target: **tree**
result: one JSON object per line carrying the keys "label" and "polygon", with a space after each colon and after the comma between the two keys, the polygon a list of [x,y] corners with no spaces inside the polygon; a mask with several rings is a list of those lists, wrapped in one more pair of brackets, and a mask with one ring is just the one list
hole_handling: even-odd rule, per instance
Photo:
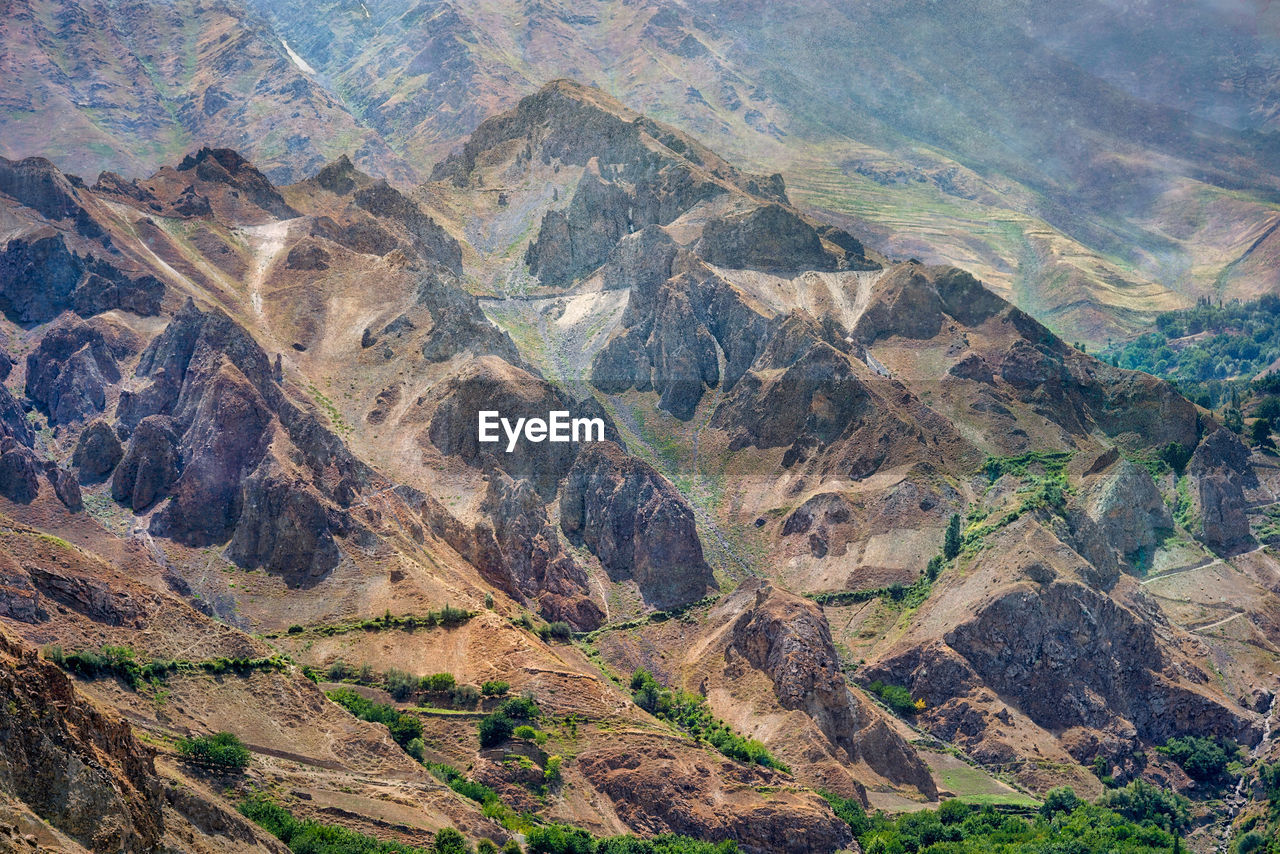
{"label": "tree", "polygon": [[495,712],[482,719],[478,726],[478,734],[480,745],[484,747],[491,747],[506,741],[514,732],[514,723],[510,718],[500,712]]}
{"label": "tree", "polygon": [[1066,813],[1072,813],[1082,802],[1070,786],[1063,786],[1050,789],[1040,809],[1041,814],[1048,818],[1059,812]]}
{"label": "tree", "polygon": [[470,854],[471,849],[464,836],[458,831],[451,827],[445,827],[436,832],[432,846],[432,851],[436,854]]}
{"label": "tree", "polygon": [[1272,429],[1272,422],[1267,418],[1258,418],[1253,421],[1251,432],[1251,438],[1254,444],[1263,447],[1274,447],[1275,443],[1271,437]]}
{"label": "tree", "polygon": [[946,560],[954,560],[959,554],[962,546],[961,527],[961,519],[959,514],[952,514],[947,527],[944,540],[943,553]]}

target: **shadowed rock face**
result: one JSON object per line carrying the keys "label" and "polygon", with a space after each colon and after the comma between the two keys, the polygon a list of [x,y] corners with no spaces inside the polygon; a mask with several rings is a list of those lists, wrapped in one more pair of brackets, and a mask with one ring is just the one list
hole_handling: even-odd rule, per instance
{"label": "shadowed rock face", "polygon": [[697,250],[702,258],[717,266],[735,268],[748,268],[773,271],[835,270],[837,265],[837,258],[825,249],[816,230],[793,212],[776,203],[740,213],[711,220],[705,227]]}
{"label": "shadowed rock face", "polygon": [[1248,462],[1248,452],[1232,432],[1224,428],[1219,428],[1207,436],[1195,450],[1187,469],[1195,485],[1193,493],[1194,508],[1198,516],[1197,536],[1215,551],[1228,554],[1248,549],[1253,543],[1246,510],[1245,488],[1257,485],[1257,478]]}
{"label": "shadowed rock face", "polygon": [[698,539],[693,513],[673,486],[647,464],[628,455],[610,441],[586,446],[566,478],[560,501],[560,527],[572,541],[583,543],[597,556],[612,580],[634,579],[647,603],[661,609],[695,601],[716,585]]}
{"label": "shadowed rock face", "polygon": [[779,701],[785,709],[800,709],[811,717],[831,742],[843,750],[851,761],[863,760],[878,773],[896,783],[913,786],[928,797],[936,797],[937,791],[927,767],[902,739],[895,735],[851,694],[845,680],[826,619],[817,605],[766,584],[756,591],[754,606],[744,611],[732,624],[732,649],[771,678]]}
{"label": "shadowed rock face", "polygon": [[38,323],[52,319],[66,309],[85,317],[113,309],[119,309],[146,316],[157,314],[165,289],[163,283],[149,275],[131,276],[108,262],[90,255],[82,256],[71,250],[62,233],[46,233],[42,230],[30,236],[10,240],[0,253],[0,303],[11,317],[21,323]]}
{"label": "shadowed rock face", "polygon": [[120,380],[119,369],[101,333],[78,319],[71,318],[48,332],[39,345],[27,358],[26,394],[48,415],[51,424],[65,424],[85,419],[104,410],[106,403],[106,388]]}
{"label": "shadowed rock face", "polygon": [[1125,459],[1120,459],[1109,474],[1091,489],[1086,500],[1086,512],[1099,527],[1104,538],[1123,556],[1131,556],[1154,547],[1158,541],[1159,531],[1171,529],[1173,525],[1171,514],[1148,471]]}
{"label": "shadowed rock face", "polygon": [[112,497],[117,501],[128,504],[135,512],[144,511],[166,494],[181,472],[181,460],[177,446],[178,441],[172,420],[164,416],[149,416],[141,421],[131,435],[127,449],[116,468],[112,481]]}
{"label": "shadowed rock face", "polygon": [[[332,534],[348,530],[339,512],[330,517],[329,504],[334,498],[322,484],[343,482],[351,492],[368,483],[371,472],[350,454],[341,441],[283,395],[266,354],[243,328],[219,311],[202,312],[189,302],[143,352],[136,374],[151,383],[122,394],[118,414],[123,430],[137,423],[129,449],[114,476],[121,484],[118,500],[154,498],[161,482],[173,500],[152,518],[152,531],[194,546],[230,541],[229,555],[244,566],[263,566],[299,583],[310,582],[337,565],[339,554]],[[166,426],[178,459],[172,463],[156,431],[148,430],[146,447],[153,448],[160,474],[138,494],[130,478],[130,459],[137,436],[149,422]],[[268,455],[268,448],[277,442],[295,449],[294,461],[310,475],[305,479],[282,471]]]}

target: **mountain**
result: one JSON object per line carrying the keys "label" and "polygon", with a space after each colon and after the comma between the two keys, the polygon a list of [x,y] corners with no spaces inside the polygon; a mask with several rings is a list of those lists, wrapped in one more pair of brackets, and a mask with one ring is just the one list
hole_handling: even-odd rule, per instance
{"label": "mountain", "polygon": [[[1277,612],[1280,479],[1261,401],[1210,410],[1159,378],[1095,358],[1091,344],[1136,333],[1154,310],[1273,290],[1274,172],[1265,15],[1239,4],[1180,2],[1176,21],[1143,4],[1086,3],[1065,26],[1041,3],[556,3],[17,3],[4,20],[6,122],[0,168],[0,751],[0,848],[103,851],[340,849],[535,853],[919,850],[926,839],[983,851],[1001,839],[1090,850],[1248,847],[1275,836]],[[510,425],[561,414],[599,428],[589,441],[487,440],[477,426],[494,410]],[[1255,310],[1207,307],[1218,354],[1261,343]],[[1209,337],[1167,318],[1147,355],[1199,346]],[[1189,55],[1165,74],[1159,44]]]}

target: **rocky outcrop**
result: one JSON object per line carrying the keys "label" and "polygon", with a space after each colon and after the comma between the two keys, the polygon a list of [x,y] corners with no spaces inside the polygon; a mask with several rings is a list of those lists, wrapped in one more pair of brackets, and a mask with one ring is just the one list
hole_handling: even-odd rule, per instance
{"label": "rocky outcrop", "polygon": [[[1218,736],[1250,745],[1260,737],[1256,718],[1213,693],[1208,675],[1183,658],[1159,635],[1161,617],[1155,605],[1143,614],[1088,586],[1059,576],[1039,560],[1027,569],[1036,585],[1018,584],[996,591],[977,606],[973,616],[954,626],[939,643],[921,645],[860,672],[859,678],[903,685],[926,703],[931,730],[946,739],[981,744],[985,728],[967,699],[986,687],[1005,701],[1013,704],[1042,728],[1058,734],[1072,729],[1158,744],[1180,735]],[[1096,749],[1096,740],[1081,740],[1065,745],[1069,749]],[[1076,758],[1087,763],[1093,756],[1082,752]]]}
{"label": "rocky outcrop", "polygon": [[474,296],[463,291],[456,281],[446,280],[447,275],[433,270],[425,274],[418,283],[417,302],[430,312],[434,324],[421,344],[421,354],[428,362],[442,362],[462,353],[469,353],[474,356],[495,355],[512,364],[524,364],[517,349],[507,333],[488,321]]}
{"label": "rocky outcrop", "polygon": [[378,180],[354,193],[353,200],[357,206],[375,216],[395,220],[405,229],[416,252],[424,259],[440,265],[458,275],[462,273],[462,254],[460,245],[413,201],[392,187],[384,180]]}
{"label": "rocky outcrop", "polygon": [[128,724],[81,698],[71,683],[56,666],[39,659],[35,651],[0,630],[0,728],[6,735],[0,742],[0,789],[26,804],[38,816],[92,851],[142,852],[159,850],[165,828],[163,792],[154,768],[152,752],[135,739]]}
{"label": "rocky outcrop", "polygon": [[[202,312],[189,302],[143,352],[136,372],[150,383],[121,394],[118,416],[125,432],[162,414],[176,442],[179,463],[165,472],[178,474],[170,489],[173,500],[151,519],[152,531],[191,545],[207,545],[231,539],[234,559],[246,566],[263,566],[292,578],[311,579],[336,565],[338,549],[333,537],[349,529],[342,513],[330,507],[340,486],[348,503],[373,475],[335,435],[285,397],[265,352],[243,328],[219,311]],[[266,451],[275,446],[301,470],[298,474],[277,469]],[[128,452],[114,475],[127,485]]]}
{"label": "rocky outcrop", "polygon": [[489,482],[480,510],[488,518],[466,526],[433,497],[415,492],[407,497],[417,507],[427,527],[474,566],[487,581],[516,600],[528,603],[549,621],[565,621],[580,631],[599,627],[604,617],[603,609],[591,598],[589,580],[585,571],[563,548],[556,530],[548,518],[544,501],[528,480],[515,480],[492,466],[486,473]]}
{"label": "rocky outcrop", "polygon": [[[520,418],[545,418],[553,410],[569,411],[572,416],[593,415],[549,383],[494,356],[486,356],[467,363],[463,368],[440,384],[436,393],[437,402],[426,431],[422,437],[445,455],[455,455],[473,467],[484,468],[486,456],[492,458],[494,465],[514,478],[528,480],[546,502],[554,497],[559,483],[572,465],[580,447],[573,443],[531,443],[521,439],[519,453],[507,453],[505,437],[496,443],[480,444],[478,436],[478,411],[494,409],[513,422]],[[610,425],[606,435],[617,438]]]}
{"label": "rocky outcrop", "polygon": [[76,318],[71,318],[50,330],[27,358],[26,393],[48,417],[50,424],[66,424],[89,418],[105,409],[107,387],[122,379],[118,367],[101,332]]}
{"label": "rocky outcrop", "polygon": [[578,768],[594,788],[610,799],[619,818],[632,830],[645,836],[666,833],[682,834],[708,841],[734,840],[746,854],[774,854],[778,852],[830,852],[847,847],[853,841],[848,825],[833,815],[825,802],[813,793],[780,785],[766,797],[760,794],[759,787],[777,786],[788,779],[765,770],[729,762],[707,752],[678,750],[657,737],[593,748],[578,755]]}
{"label": "rocky outcrop", "polygon": [[116,433],[104,419],[95,419],[80,433],[72,458],[72,463],[79,471],[82,479],[89,482],[100,479],[113,471],[124,455],[123,447]]}
{"label": "rocky outcrop", "polygon": [[329,268],[330,254],[318,243],[311,240],[303,240],[291,248],[286,257],[286,268],[291,270],[306,271],[322,271]]}
{"label": "rocky outcrop", "polygon": [[[658,229],[648,229],[620,242],[605,270],[605,283],[632,289],[618,330],[592,361],[591,384],[609,394],[632,388],[659,393],[659,407],[684,420],[691,418],[707,389],[722,383],[725,391],[731,390],[761,352],[770,330],[770,322],[743,302],[731,285],[697,262],[678,252],[668,237]],[[720,367],[721,355],[724,361],[724,377]]]}
{"label": "rocky outcrop", "polygon": [[37,211],[48,220],[70,220],[78,232],[89,237],[99,236],[101,231],[78,197],[78,191],[85,186],[78,179],[64,174],[44,157],[30,157],[16,162],[0,156],[0,192]]}
{"label": "rocky outcrop", "polygon": [[741,269],[746,268],[777,272],[801,272],[807,270],[834,270],[837,266],[837,257],[824,248],[817,231],[793,211],[778,204],[772,204],[715,218],[706,223],[697,248],[699,255],[710,263],[723,267]]}
{"label": "rocky outcrop", "polygon": [[0,382],[0,439],[9,438],[20,445],[31,447],[34,443],[34,433],[21,404],[13,396],[9,391],[7,386]]}
{"label": "rocky outcrop", "polygon": [[177,446],[177,438],[172,420],[164,416],[148,416],[141,421],[133,431],[126,450],[113,475],[111,491],[114,500],[127,504],[136,512],[142,512],[166,495],[181,472],[181,460]]}
{"label": "rocky outcrop", "polygon": [[46,477],[53,489],[55,495],[68,510],[75,513],[83,509],[83,502],[79,482],[75,475],[70,471],[57,465],[54,461],[49,460],[44,462],[44,470]]}
{"label": "rocky outcrop", "polygon": [[228,557],[244,567],[262,567],[283,577],[292,586],[310,586],[328,574],[339,562],[340,554],[332,535],[326,509],[306,485],[287,478],[269,460],[243,482],[239,497],[240,511],[227,553]]}
{"label": "rocky outcrop", "polygon": [[733,623],[731,649],[771,679],[779,702],[786,709],[802,709],[818,726],[832,744],[843,750],[851,762],[863,761],[887,779],[897,784],[912,786],[931,799],[938,795],[929,770],[911,748],[852,695],[846,683],[827,622],[818,605],[765,584],[757,589],[753,606],[743,611]]}
{"label": "rocky outcrop", "polygon": [[165,288],[162,282],[148,274],[132,275],[92,255],[82,256],[69,248],[65,236],[46,228],[29,235],[9,240],[0,253],[0,296],[6,304],[6,313],[20,323],[29,324],[51,320],[64,310],[72,310],[85,317],[113,309],[119,309],[146,316],[158,313]]}
{"label": "rocky outcrop", "polygon": [[584,544],[597,557],[613,581],[633,579],[647,603],[659,610],[698,600],[716,584],[703,555],[692,511],[672,485],[647,464],[630,456],[611,441],[586,446],[566,477],[560,500],[560,527],[571,541]]}
{"label": "rocky outcrop", "polygon": [[536,240],[529,245],[525,259],[531,271],[546,285],[563,286],[601,265],[621,238],[635,229],[637,224],[632,218],[635,208],[635,199],[623,186],[601,178],[598,162],[593,160],[584,173],[566,211],[554,210],[546,212]]}
{"label": "rocky outcrop", "polygon": [[1091,487],[1083,500],[1087,513],[1109,543],[1121,556],[1131,560],[1141,553],[1149,554],[1162,537],[1158,532],[1172,530],[1173,521],[1168,508],[1148,471],[1125,459],[1120,459],[1106,475]]}
{"label": "rocky outcrop", "polygon": [[1195,534],[1209,547],[1222,554],[1231,554],[1251,547],[1253,541],[1246,512],[1247,504],[1244,490],[1257,485],[1256,477],[1248,461],[1248,452],[1238,438],[1226,428],[1219,428],[1205,437],[1193,454],[1186,470],[1193,483],[1193,508],[1196,515]]}
{"label": "rocky outcrop", "polygon": [[0,494],[11,501],[25,504],[35,500],[39,492],[39,483],[43,468],[41,460],[31,449],[17,444],[10,438],[0,438]]}
{"label": "rocky outcrop", "polygon": [[183,158],[177,169],[178,173],[190,172],[200,181],[224,186],[237,192],[261,210],[281,219],[297,216],[297,212],[289,206],[279,192],[263,174],[237,152],[231,149],[205,147]]}

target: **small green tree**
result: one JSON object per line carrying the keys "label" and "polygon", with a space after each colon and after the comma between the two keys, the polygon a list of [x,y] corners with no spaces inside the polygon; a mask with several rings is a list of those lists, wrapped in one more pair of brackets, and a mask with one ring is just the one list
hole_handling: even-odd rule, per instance
{"label": "small green tree", "polygon": [[962,546],[961,525],[961,518],[959,514],[952,514],[947,527],[944,539],[943,554],[946,560],[954,560],[959,554]]}
{"label": "small green tree", "polygon": [[452,827],[445,827],[436,832],[431,849],[434,854],[470,854],[472,849],[462,834]]}
{"label": "small green tree", "polygon": [[495,746],[507,740],[513,733],[515,725],[511,719],[500,712],[495,712],[481,719],[478,726],[478,736],[481,747],[490,747]]}
{"label": "small green tree", "polygon": [[1251,438],[1254,444],[1263,447],[1274,447],[1275,443],[1271,436],[1272,432],[1272,422],[1267,418],[1258,418],[1254,420],[1251,429]]}

